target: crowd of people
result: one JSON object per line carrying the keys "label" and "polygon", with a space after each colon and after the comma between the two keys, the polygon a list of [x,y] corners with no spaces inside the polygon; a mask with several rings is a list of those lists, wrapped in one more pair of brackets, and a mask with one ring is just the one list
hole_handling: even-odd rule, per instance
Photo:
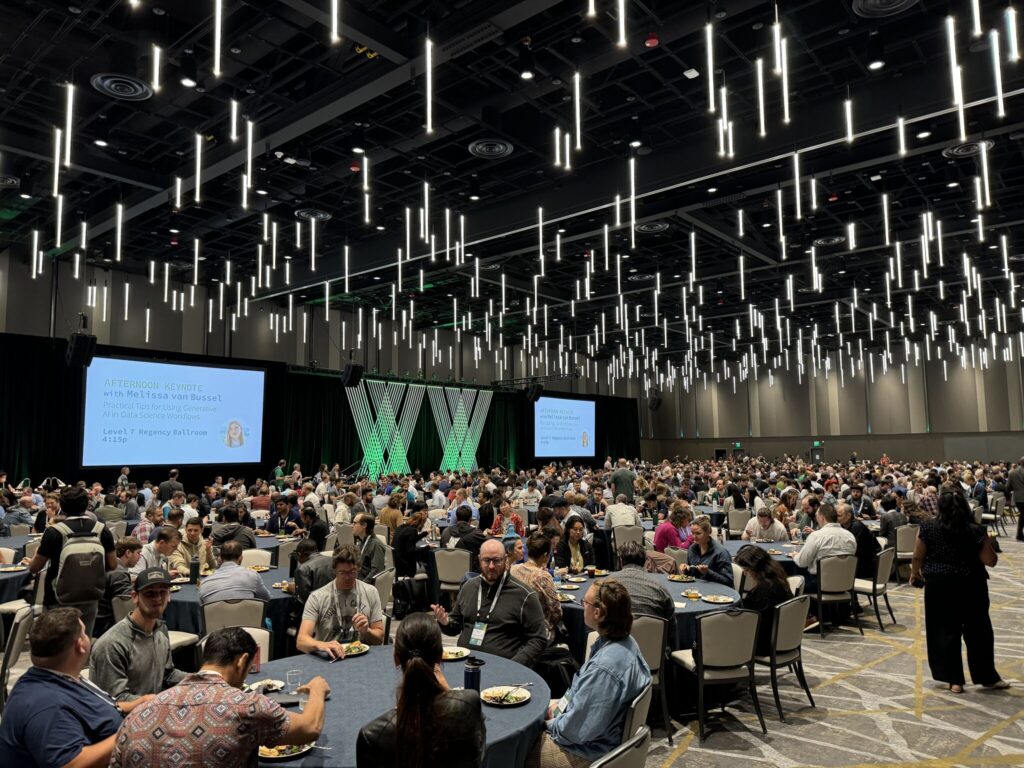
{"label": "crowd of people", "polygon": [[[566,631],[553,577],[582,572],[596,565],[595,537],[610,539],[617,528],[654,521],[650,541],[626,541],[612,553],[614,572],[590,586],[583,601],[585,623],[599,638],[562,698],[550,707],[530,763],[544,767],[588,765],[621,742],[623,709],[650,681],[650,672],[629,632],[634,615],[673,618],[674,600],[654,574],[680,572],[732,587],[734,563],[746,576],[743,605],[762,614],[756,652],[766,656],[775,607],[793,596],[781,565],[760,547],[743,547],[733,559],[706,512],[746,511],[742,540],[803,543],[793,556],[813,594],[819,559],[836,554],[856,556],[858,577],[871,578],[882,539],[909,522],[921,525],[909,579],[924,588],[929,656],[933,677],[960,694],[965,684],[959,645],[966,641],[971,679],[989,688],[1007,687],[995,668],[986,579],[998,556],[972,505],[987,512],[999,494],[1024,512],[1024,464],[896,463],[883,456],[880,461],[812,465],[798,459],[725,461],[675,460],[652,463],[607,460],[601,468],[554,464],[535,470],[458,472],[347,478],[325,465],[311,477],[282,460],[265,479],[219,478],[189,494],[176,469],[163,482],[135,484],[126,466],[112,485],[82,483],[57,489],[14,488],[0,471],[0,533],[25,524],[43,536],[26,566],[45,581],[42,611],[29,637],[33,667],[14,686],[0,725],[0,751],[27,765],[134,765],[210,759],[212,746],[228,744],[241,765],[251,763],[257,745],[301,744],[317,739],[329,687],[321,677],[308,681],[309,707],[292,715],[258,693],[239,690],[257,648],[249,634],[237,628],[218,630],[205,639],[199,672],[175,669],[164,618],[173,579],[198,566],[206,575],[199,590],[200,602],[271,597],[261,577],[240,563],[264,533],[296,535],[292,617],[296,651],[341,659],[349,642],[385,643],[384,609],[373,582],[385,569],[386,546],[374,531],[384,525],[398,577],[416,575],[419,542],[444,523],[438,546],[469,551],[471,567],[452,601],[432,603],[402,619],[395,638],[395,662],[404,675],[395,709],[365,725],[357,751],[366,764],[479,765],[487,736],[478,695],[450,689],[439,664],[443,635],[457,636],[459,645],[537,668]],[[351,524],[353,542],[324,551],[336,523]],[[113,600],[128,595],[134,607],[126,618],[114,622]],[[115,539],[111,529],[123,521],[136,523],[131,533]],[[187,700],[188,719],[167,717]],[[963,612],[942,611],[952,594]],[[686,550],[681,565],[665,551]],[[878,520],[877,536],[864,525]]]}

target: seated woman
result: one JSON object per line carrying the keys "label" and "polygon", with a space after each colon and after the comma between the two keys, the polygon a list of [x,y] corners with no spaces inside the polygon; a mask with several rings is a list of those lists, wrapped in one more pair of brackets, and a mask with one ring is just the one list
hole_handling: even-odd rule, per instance
{"label": "seated woman", "polygon": [[427,518],[427,511],[419,510],[412,515],[407,521],[396,528],[392,541],[396,577],[413,577],[416,573],[417,556],[418,552],[417,543],[428,534],[422,530]]}
{"label": "seated woman", "polygon": [[511,566],[510,572],[512,577],[521,582],[537,593],[544,615],[549,637],[553,638],[562,619],[562,608],[558,598],[551,573],[547,570],[551,548],[551,538],[539,531],[534,531],[527,540],[527,560],[523,563],[517,563]]}
{"label": "seated woman", "polygon": [[589,658],[577,674],[565,696],[548,707],[543,733],[527,761],[528,768],[583,768],[618,746],[622,740],[626,708],[651,682],[650,671],[636,643],[630,635],[633,619],[629,594],[621,584],[612,580],[602,580],[590,586],[583,602],[585,624],[599,634]]}
{"label": "seated woman", "polygon": [[692,544],[693,538],[690,529],[691,514],[689,508],[681,506],[674,506],[668,518],[657,527],[654,538],[654,547],[657,552],[664,552],[665,548],[669,546],[679,548],[686,549]]}
{"label": "seated woman", "polygon": [[512,506],[507,501],[503,501],[500,506],[499,510],[499,514],[494,515],[494,519],[489,529],[490,533],[495,536],[503,536],[511,525],[516,534],[521,537],[526,535],[526,527],[521,517],[512,510]]}
{"label": "seated woman", "polygon": [[476,768],[481,765],[486,741],[486,732],[479,694],[473,690],[451,690],[441,668],[442,636],[437,622],[431,613],[412,613],[402,621],[395,638],[394,659],[402,674],[396,707],[362,727],[357,739],[357,765],[384,768],[412,767],[421,768],[442,765],[448,768]]}
{"label": "seated woman", "polygon": [[688,550],[687,565],[681,567],[681,571],[705,580],[730,586],[734,585],[731,565],[732,561],[728,551],[712,537],[710,519],[706,516],[700,516],[691,524],[694,541]]}
{"label": "seated woman", "polygon": [[594,565],[596,561],[593,546],[584,537],[586,533],[586,528],[582,518],[576,516],[569,519],[566,525],[566,529],[557,546],[555,555],[556,567],[568,569],[570,573],[579,573],[590,565]]}
{"label": "seated woman", "polygon": [[770,652],[776,606],[793,597],[784,571],[779,563],[764,549],[754,546],[745,546],[738,551],[734,562],[743,569],[746,587],[749,591],[743,596],[743,607],[757,611],[761,617],[759,625],[756,649],[756,656],[768,656]]}

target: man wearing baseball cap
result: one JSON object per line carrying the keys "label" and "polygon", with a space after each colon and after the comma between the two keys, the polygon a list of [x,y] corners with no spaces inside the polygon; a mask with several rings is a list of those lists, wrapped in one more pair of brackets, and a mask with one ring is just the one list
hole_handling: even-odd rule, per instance
{"label": "man wearing baseball cap", "polygon": [[147,694],[155,694],[178,683],[186,674],[174,668],[167,628],[162,618],[170,599],[171,578],[166,570],[157,567],[145,569],[137,576],[131,597],[135,607],[129,615],[116,624],[94,643],[90,661],[90,680],[119,701],[131,701]]}

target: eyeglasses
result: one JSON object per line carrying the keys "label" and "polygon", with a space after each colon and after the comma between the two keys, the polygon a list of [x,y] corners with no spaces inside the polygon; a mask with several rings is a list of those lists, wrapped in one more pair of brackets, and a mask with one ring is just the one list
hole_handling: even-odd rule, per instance
{"label": "eyeglasses", "polygon": [[358,575],[358,570],[354,569],[350,569],[348,570],[340,570],[336,571],[336,575],[348,578],[354,577]]}
{"label": "eyeglasses", "polygon": [[600,607],[599,603],[592,602],[582,598],[581,603],[584,605],[588,605],[594,608]]}
{"label": "eyeglasses", "polygon": [[496,565],[501,563],[505,561],[505,558],[479,558],[480,563],[484,565]]}

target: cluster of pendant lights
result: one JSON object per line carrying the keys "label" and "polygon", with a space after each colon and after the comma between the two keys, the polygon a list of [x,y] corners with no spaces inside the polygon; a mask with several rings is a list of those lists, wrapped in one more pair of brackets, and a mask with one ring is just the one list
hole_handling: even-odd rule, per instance
{"label": "cluster of pendant lights", "polygon": [[[628,301],[622,289],[622,263],[631,253],[612,251],[609,232],[629,226],[629,252],[636,249],[637,165],[631,155],[624,172],[629,198],[617,193],[607,206],[609,219],[603,226],[603,254],[595,248],[585,252],[569,309],[570,317],[599,297],[595,290],[601,276],[614,277],[617,302],[612,314],[603,311],[591,330],[575,336],[559,321],[557,338],[551,333],[554,310],[540,295],[539,282],[546,277],[546,248],[554,232],[554,260],[561,263],[561,224],[572,216],[545,222],[543,207],[537,209],[538,261],[527,300],[518,369],[525,375],[578,372],[598,383],[601,379],[595,358],[601,350],[613,349],[602,378],[612,390],[619,381],[642,379],[644,391],[707,386],[709,381],[737,383],[766,374],[772,384],[775,370],[794,368],[800,380],[809,373],[875,379],[876,360],[882,374],[897,363],[892,350],[902,345],[901,377],[906,381],[906,366],[933,360],[980,368],[1024,353],[1024,331],[1010,332],[1008,323],[1018,311],[1024,328],[1024,309],[1018,303],[1016,277],[1009,267],[1008,234],[998,234],[1003,257],[1003,292],[990,290],[977,260],[962,252],[958,323],[941,336],[936,312],[915,315],[914,295],[931,286],[943,301],[954,293],[935,272],[946,267],[941,221],[930,211],[921,211],[921,264],[906,265],[901,241],[890,232],[888,194],[881,195],[879,210],[886,248],[891,248],[883,305],[864,299],[871,287],[853,288],[850,302],[835,302],[835,328],[803,327],[793,320],[797,308],[794,271],[787,274],[772,307],[748,303],[745,324],[737,318],[731,341],[705,328],[704,287],[698,278],[697,234],[689,232],[689,272],[681,282],[681,323],[673,323],[672,332],[685,341],[682,362],[669,359],[669,316],[658,310],[668,286],[657,272],[650,303]],[[415,293],[425,289],[425,264],[445,263],[469,271],[469,302],[452,298],[451,326],[457,343],[468,333],[477,367],[485,354],[492,356],[499,379],[515,369],[503,331],[510,310],[503,271],[498,296],[483,296],[479,261],[467,252],[466,217],[447,208],[436,218],[430,204],[430,183],[424,180],[420,205],[405,207],[405,247],[397,249],[391,293],[392,344],[418,345],[419,359],[434,364],[453,363],[453,347],[415,328]],[[232,333],[259,291],[288,286],[288,310],[270,313],[269,325],[276,337],[295,330],[291,258],[278,259],[280,224],[263,212],[247,292],[239,275],[243,268],[226,260],[215,298],[207,298],[207,332],[212,334],[214,313],[224,322],[227,308]],[[1002,29],[988,29],[994,95],[966,104],[955,16],[945,18],[950,68],[951,111],[956,111],[960,142],[967,141],[965,110],[994,104],[1000,119],[1006,112],[1001,66],[1019,62],[1016,12],[1011,5],[1002,11]],[[771,27],[772,63],[756,58],[752,72],[758,100],[757,135],[765,138],[769,129],[766,68],[779,80],[781,123],[789,124],[789,42],[776,6]],[[736,122],[730,113],[728,83],[715,81],[715,26],[710,21],[705,28],[708,111],[716,123],[719,155],[729,161],[736,156]],[[787,206],[782,184],[776,191],[780,261],[787,261],[786,221],[803,219],[805,206],[818,209],[816,179],[801,174],[801,155],[829,148],[828,144],[792,152],[792,204]],[[54,249],[65,248],[60,168],[71,166],[75,85],[67,83],[65,126],[54,128],[53,196],[55,207]],[[554,165],[571,172],[573,156],[584,149],[581,73],[576,71],[572,81],[572,114],[553,130]],[[229,102],[230,140],[245,141],[246,158],[238,189],[245,209],[254,188],[253,153],[256,124],[240,115],[238,101]],[[382,311],[358,306],[352,328],[341,320],[341,346],[371,344],[381,349],[385,341]],[[986,142],[980,141],[974,189],[978,243],[986,243],[985,211],[992,206]],[[164,301],[179,313],[195,307],[202,242],[193,239],[193,279],[187,290],[171,288],[169,263],[163,263]],[[195,133],[193,178],[174,177],[172,206],[182,208],[188,190],[195,204],[202,203],[203,135]],[[433,95],[434,43],[428,35],[419,67],[425,82],[424,130],[434,133]],[[294,248],[307,250],[310,274],[317,272],[317,220],[295,223]],[[221,76],[222,0],[213,0],[213,76]],[[845,129],[837,142],[853,142],[857,136],[852,98],[845,99],[839,124]],[[627,46],[626,0],[618,0],[606,9],[618,25],[618,47]],[[109,318],[110,289],[89,284],[86,302]],[[365,224],[371,224],[370,158],[363,152],[361,166]],[[73,276],[79,280],[89,232],[83,220],[74,247]],[[906,129],[923,118],[899,115],[893,124],[899,155],[906,154]],[[813,246],[808,260],[812,289],[821,294],[826,277]],[[115,204],[114,262],[122,261],[124,207]],[[341,42],[340,0],[330,0],[329,43]],[[45,269],[39,230],[32,233],[32,278]],[[971,38],[986,34],[978,0],[970,0]],[[153,45],[151,86],[156,93],[161,89],[162,50]],[[334,281],[348,294],[350,253],[347,244],[340,255],[343,277]],[[744,279],[745,257],[741,247],[736,259],[741,301],[747,301]],[[856,222],[849,221],[844,233],[849,251],[857,249]],[[821,346],[828,330],[838,338],[834,360]],[[520,46],[521,77],[533,72],[532,55],[524,65],[522,50],[530,51],[528,38]],[[331,280],[323,280],[326,319],[330,317]],[[122,317],[129,319],[130,285],[125,278]],[[599,2],[586,0],[586,17],[597,18]],[[896,304],[902,292],[907,312],[897,321]],[[737,237],[745,238],[743,210],[737,216]],[[149,261],[149,283],[157,282],[157,263]],[[303,309],[302,332],[305,341],[309,317]],[[994,309],[995,329],[989,327],[986,313]],[[182,81],[195,80],[195,72],[182,71]],[[145,306],[147,344],[151,310]],[[411,294],[403,308],[398,305],[406,292]]]}

